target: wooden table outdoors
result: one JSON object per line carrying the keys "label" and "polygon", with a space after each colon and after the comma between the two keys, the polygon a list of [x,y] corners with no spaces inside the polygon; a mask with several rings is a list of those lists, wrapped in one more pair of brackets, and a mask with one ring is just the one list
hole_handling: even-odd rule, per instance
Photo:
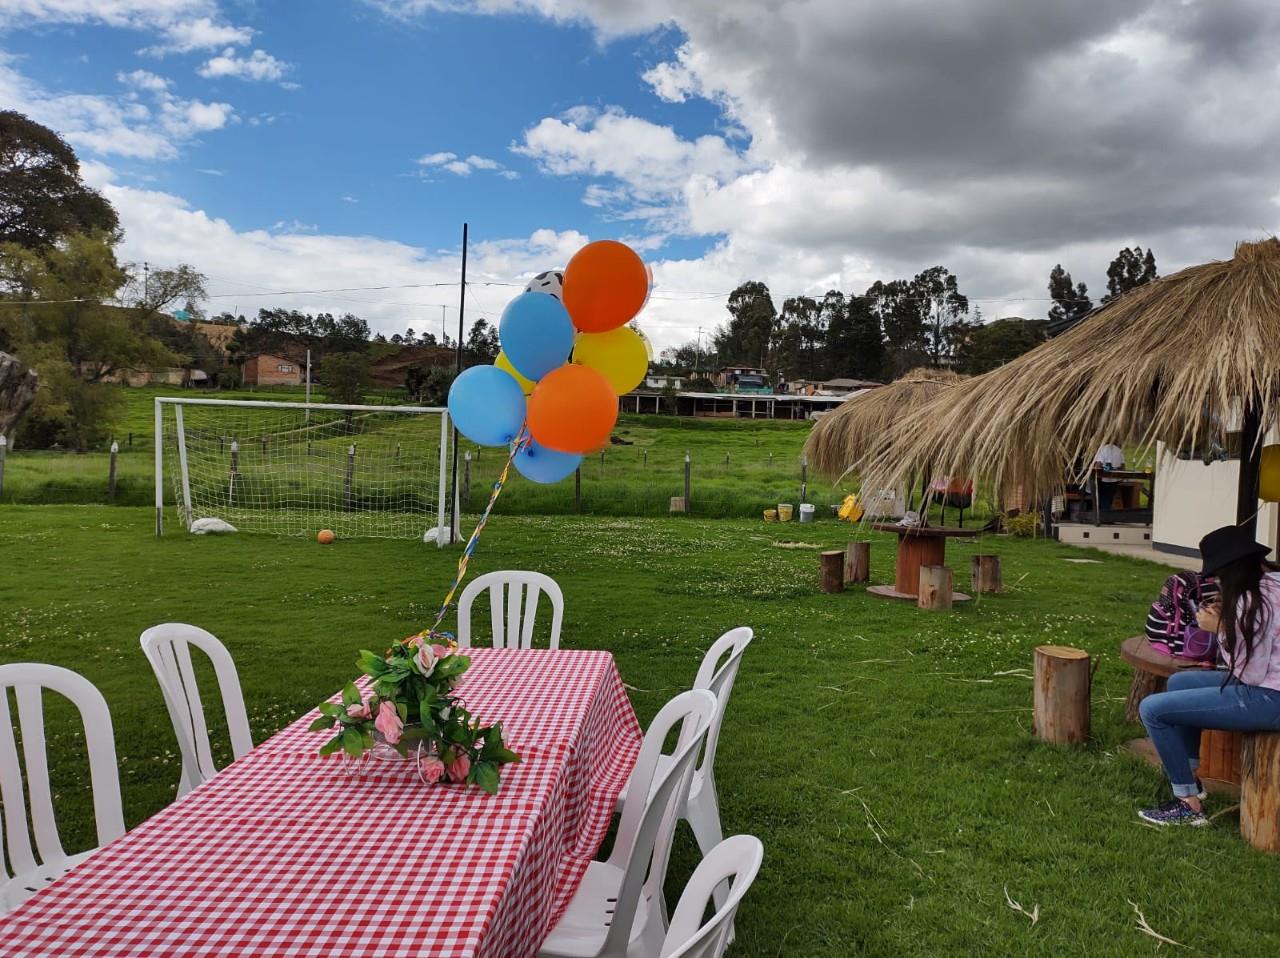
{"label": "wooden table outdoors", "polygon": [[378,956],[382,958],[531,958],[565,908],[607,832],[613,809],[638,753],[642,735],[611,656],[604,651],[472,649],[473,664],[457,692],[482,721],[502,720],[507,741],[524,759],[503,769],[500,792],[490,797],[474,787],[422,785],[408,763],[371,761],[355,776],[340,757],[315,755],[326,734],[307,731],[316,711],[304,716],[151,818],[98,852],[0,919],[0,958],[122,958],[126,956]]}
{"label": "wooden table outdoors", "polygon": [[[972,538],[977,536],[979,530],[949,527],[915,526],[903,526],[893,523],[875,523],[872,528],[880,531],[897,533],[898,539],[894,586],[870,586],[867,593],[880,597],[914,601],[918,599],[920,567],[928,565],[945,565],[945,543],[948,538]],[[953,602],[966,601],[971,597],[959,592],[953,592]]]}

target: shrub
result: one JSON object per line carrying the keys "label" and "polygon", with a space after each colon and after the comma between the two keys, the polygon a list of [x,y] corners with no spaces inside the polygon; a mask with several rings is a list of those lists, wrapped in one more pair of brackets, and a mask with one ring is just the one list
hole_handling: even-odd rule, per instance
{"label": "shrub", "polygon": [[1006,532],[1014,537],[1025,538],[1033,538],[1039,535],[1041,531],[1041,518],[1036,512],[1023,512],[1017,515],[1011,516],[1006,514],[1002,516],[1002,523]]}

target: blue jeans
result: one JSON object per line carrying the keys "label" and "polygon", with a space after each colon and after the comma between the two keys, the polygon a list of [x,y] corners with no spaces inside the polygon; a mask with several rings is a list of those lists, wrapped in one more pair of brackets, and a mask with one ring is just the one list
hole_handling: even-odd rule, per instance
{"label": "blue jeans", "polygon": [[1205,669],[1179,671],[1169,677],[1167,691],[1148,696],[1140,704],[1140,716],[1158,752],[1176,797],[1194,796],[1198,793],[1195,771],[1198,767],[1201,731],[1206,728],[1233,731],[1280,731],[1280,691],[1231,682],[1223,688],[1224,672]]}

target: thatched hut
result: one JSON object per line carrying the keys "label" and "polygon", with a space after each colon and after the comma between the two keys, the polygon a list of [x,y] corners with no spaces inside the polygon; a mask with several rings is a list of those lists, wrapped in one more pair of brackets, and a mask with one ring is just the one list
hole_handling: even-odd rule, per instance
{"label": "thatched hut", "polygon": [[810,465],[818,474],[835,478],[844,475],[855,464],[872,456],[896,430],[905,413],[921,406],[964,379],[959,374],[943,369],[916,368],[887,385],[858,393],[827,414],[815,425],[806,442],[804,451]]}
{"label": "thatched hut", "polygon": [[1211,442],[1241,450],[1236,516],[1241,524],[1251,524],[1256,511],[1260,439],[1280,414],[1280,241],[1239,243],[1231,260],[1194,266],[1134,290],[1097,311],[1069,331],[988,374],[963,382],[900,422],[883,445],[857,464],[867,480],[887,484],[927,466],[937,472],[989,480],[1003,490],[1020,484],[1035,499],[1062,489],[1071,470],[1089,462],[1095,450],[1105,442],[1149,446],[1160,440],[1176,449],[1201,449]]}

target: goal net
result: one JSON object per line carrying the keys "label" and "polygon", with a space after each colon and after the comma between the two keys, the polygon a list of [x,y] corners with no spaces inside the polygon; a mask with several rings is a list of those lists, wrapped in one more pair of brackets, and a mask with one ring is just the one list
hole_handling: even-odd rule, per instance
{"label": "goal net", "polygon": [[344,537],[422,538],[433,529],[438,545],[447,541],[448,520],[445,497],[450,431],[447,412],[441,408],[353,405],[158,397],[155,401],[155,488],[158,535],[163,529],[166,484],[184,529],[201,520],[222,520],[241,532],[312,536],[324,528]]}

